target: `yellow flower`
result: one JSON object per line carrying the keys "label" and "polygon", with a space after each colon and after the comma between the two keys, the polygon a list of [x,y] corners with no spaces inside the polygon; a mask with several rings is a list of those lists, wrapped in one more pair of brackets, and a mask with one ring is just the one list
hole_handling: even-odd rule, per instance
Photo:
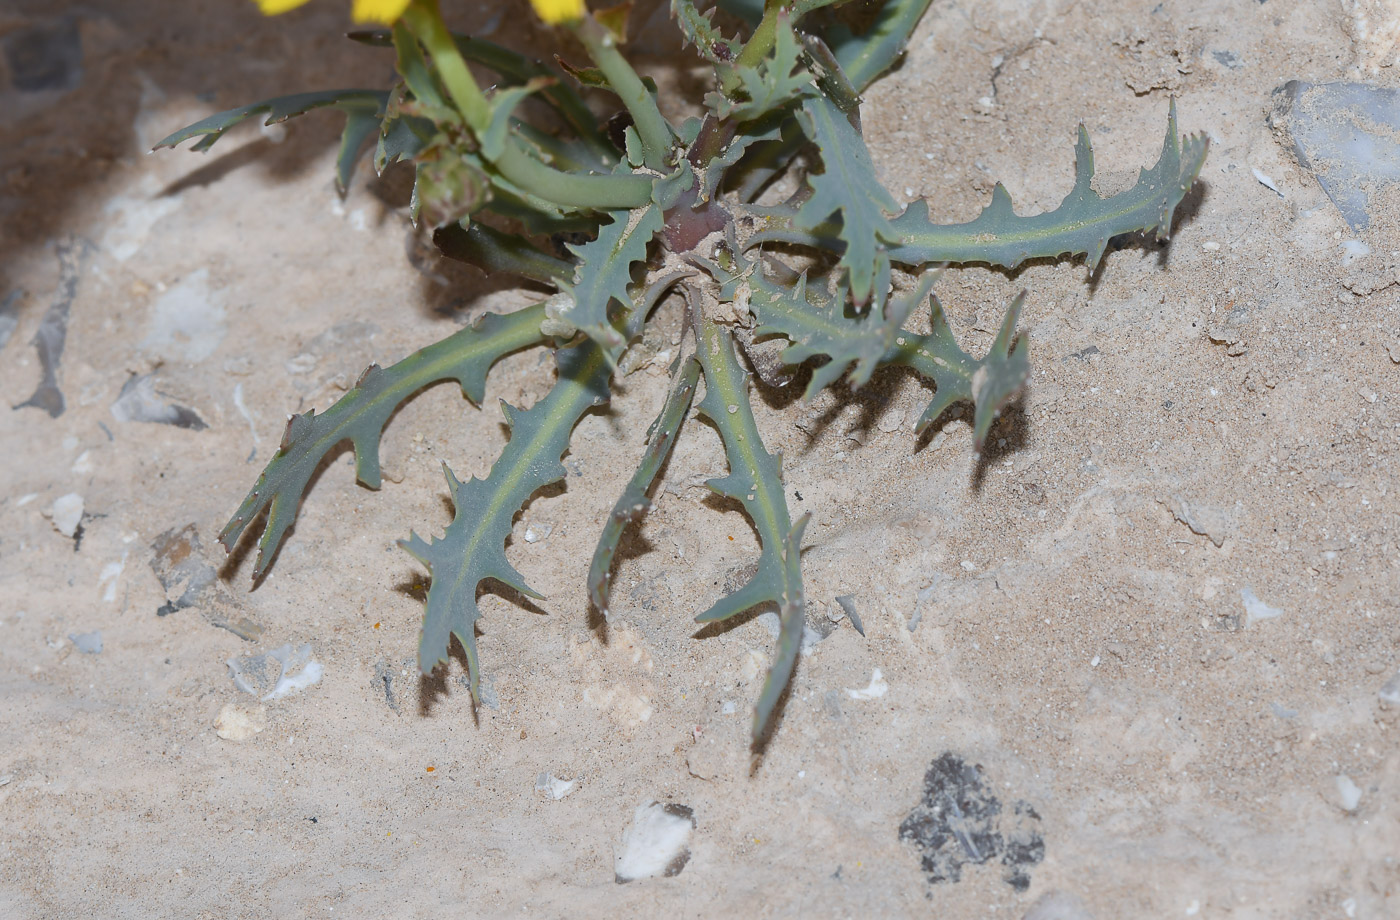
{"label": "yellow flower", "polygon": [[573,23],[584,17],[587,11],[585,0],[531,0],[531,4],[537,14],[544,23],[551,25],[559,25]]}
{"label": "yellow flower", "polygon": [[[358,23],[371,22],[390,24],[400,19],[411,0],[354,0],[352,10],[352,20]],[[305,4],[309,0],[256,0],[262,14],[271,16],[287,12]]]}

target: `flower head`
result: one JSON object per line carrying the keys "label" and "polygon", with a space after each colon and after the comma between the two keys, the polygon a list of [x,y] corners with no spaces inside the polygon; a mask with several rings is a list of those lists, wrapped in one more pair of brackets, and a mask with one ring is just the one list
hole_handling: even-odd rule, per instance
{"label": "flower head", "polygon": [[560,25],[573,23],[582,18],[587,12],[586,0],[531,0],[531,4],[535,11],[542,21],[549,25]]}
{"label": "flower head", "polygon": [[[354,0],[352,8],[352,20],[358,23],[373,22],[391,24],[401,17],[412,0]],[[303,5],[309,0],[255,0],[263,14],[269,16],[284,13]]]}

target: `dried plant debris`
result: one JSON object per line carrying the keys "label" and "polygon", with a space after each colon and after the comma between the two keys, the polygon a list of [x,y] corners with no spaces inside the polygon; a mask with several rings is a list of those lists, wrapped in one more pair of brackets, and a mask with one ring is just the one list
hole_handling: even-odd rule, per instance
{"label": "dried plant debris", "polygon": [[1039,829],[1041,818],[1029,801],[1017,800],[1006,809],[979,765],[970,765],[959,755],[948,751],[933,761],[925,775],[922,799],[899,826],[899,837],[919,849],[921,867],[931,884],[961,881],[965,866],[1000,863],[1004,882],[1020,892],[1030,887],[1030,869],[1045,859],[1045,845]]}
{"label": "dried plant debris", "polygon": [[[393,29],[352,35],[367,46],[392,47],[400,80],[388,91],[357,89],[296,94],[217,113],[161,141],[208,150],[232,126],[255,115],[274,123],[315,109],[335,109],[346,118],[336,179],[347,184],[359,157],[411,165],[415,177],[411,210],[446,256],[550,287],[548,299],[507,315],[490,315],[388,367],[372,365],[333,407],[292,416],[279,449],[218,537],[230,551],[248,534],[258,545],[253,577],[262,578],[291,527],[311,479],[329,453],[349,441],[360,483],[380,486],[379,435],[396,408],[435,381],[454,380],[473,405],[485,406],[488,372],[501,358],[531,348],[554,350],[550,392],[528,407],[501,406],[510,439],[485,478],[464,480],[443,467],[456,514],[440,538],[410,537],[400,543],[432,573],[417,660],[425,675],[445,661],[454,639],[466,652],[468,684],[479,700],[484,692],[476,644],[477,592],[491,580],[538,599],[505,552],[515,517],[539,490],[565,478],[563,458],[579,420],[611,399],[616,376],[638,368],[629,347],[665,340],[670,364],[669,397],[637,452],[639,466],[604,523],[586,585],[599,612],[610,613],[612,568],[624,530],[645,515],[667,457],[694,416],[719,433],[729,473],[706,484],[744,509],[760,541],[751,577],[695,613],[709,623],[765,607],[777,617],[777,651],[755,703],[750,737],[761,745],[802,654],[806,609],[801,556],[808,515],[794,517],[787,503],[781,454],[767,447],[752,407],[751,366],[772,386],[806,373],[808,400],[828,386],[864,387],[881,367],[910,367],[932,390],[916,430],[931,427],[954,403],[970,403],[974,449],[1030,377],[1030,347],[1019,327],[1027,293],[1008,303],[986,354],[970,354],[956,341],[934,289],[945,264],[981,264],[1013,269],[1029,260],[1082,257],[1097,270],[1114,238],[1134,234],[1168,237],[1176,209],[1203,166],[1206,140],[1179,134],[1172,103],[1159,156],[1130,189],[1106,198],[1093,190],[1094,159],[1086,131],[1078,130],[1074,185],[1057,209],[1035,215],[1019,215],[1001,184],[975,221],[939,226],[926,200],[902,208],[880,181],[861,129],[859,94],[897,62],[930,0],[874,0],[857,29],[816,11],[843,1],[760,5],[720,0],[721,18],[687,0],[672,0],[672,14],[685,40],[714,71],[694,117],[671,123],[622,53],[626,27],[606,14],[555,11],[592,62],[557,69],[485,40],[448,33],[431,4],[413,4]],[[626,117],[601,124],[583,96],[609,93]],[[656,305],[673,292],[688,304],[678,338]],[[795,191],[785,200],[756,199],[784,176]],[[492,90],[478,88],[469,66],[492,73]],[[540,108],[553,110],[549,125],[529,120]]]}

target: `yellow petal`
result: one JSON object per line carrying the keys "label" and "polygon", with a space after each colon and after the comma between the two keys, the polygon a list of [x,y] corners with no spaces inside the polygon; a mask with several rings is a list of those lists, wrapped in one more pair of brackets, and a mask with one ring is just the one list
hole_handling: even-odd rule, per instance
{"label": "yellow petal", "polygon": [[576,22],[586,14],[587,8],[584,0],[531,0],[531,4],[537,14],[544,23],[551,25],[558,25]]}
{"label": "yellow petal", "polygon": [[352,18],[356,23],[375,22],[388,25],[392,24],[400,18],[409,5],[410,0],[354,0],[352,11]]}
{"label": "yellow petal", "polygon": [[309,0],[255,0],[264,15],[272,16],[287,12],[305,4]]}

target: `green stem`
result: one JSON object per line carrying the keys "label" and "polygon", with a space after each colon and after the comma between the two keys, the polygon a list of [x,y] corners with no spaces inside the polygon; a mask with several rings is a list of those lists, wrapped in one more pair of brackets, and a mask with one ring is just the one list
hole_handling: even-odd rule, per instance
{"label": "green stem", "polygon": [[539,161],[519,138],[510,136],[504,153],[493,165],[505,179],[535,195],[565,207],[611,210],[640,207],[651,201],[652,182],[649,177],[637,175],[577,175],[557,170]]}
{"label": "green stem", "polygon": [[404,21],[423,44],[431,56],[450,96],[474,133],[480,137],[490,125],[492,114],[491,106],[479,88],[442,19],[435,0],[414,0],[404,13]]}
{"label": "green stem", "polygon": [[[730,79],[737,85],[737,71],[744,68],[754,68],[766,57],[773,48],[776,38],[777,17],[786,9],[783,0],[766,0],[762,18],[735,60]],[[730,91],[733,87],[726,84],[724,88],[726,92]]]}
{"label": "green stem", "polygon": [[575,35],[580,39],[632,117],[642,144],[645,166],[658,172],[666,172],[668,167],[667,157],[672,145],[672,133],[669,124],[661,114],[654,99],[637,73],[618,50],[616,37],[589,14],[570,26]]}
{"label": "green stem", "polygon": [[[504,178],[523,189],[565,207],[612,210],[642,206],[651,200],[652,183],[647,177],[627,175],[575,175],[555,169],[538,160],[525,144],[513,135],[508,139],[505,153],[492,164]],[[441,19],[435,0],[415,0],[404,14],[404,20],[428,50],[454,103],[478,138],[485,134],[493,118],[492,107],[475,82],[455,41]]]}

